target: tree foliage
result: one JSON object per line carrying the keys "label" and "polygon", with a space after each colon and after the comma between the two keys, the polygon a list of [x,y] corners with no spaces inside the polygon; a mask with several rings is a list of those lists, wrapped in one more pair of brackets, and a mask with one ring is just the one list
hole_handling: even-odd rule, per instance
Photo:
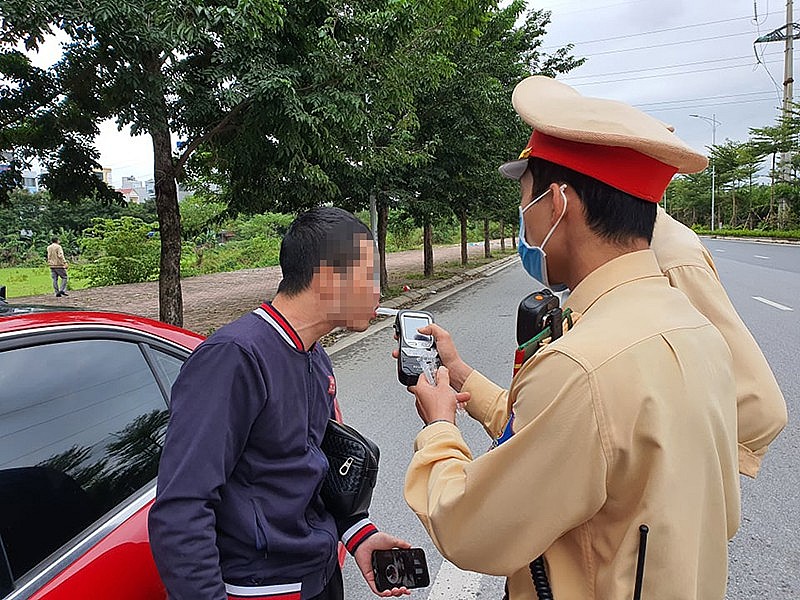
{"label": "tree foliage", "polygon": [[[432,160],[411,174],[412,199],[403,208],[421,224],[440,218],[459,219],[462,229],[462,261],[466,261],[466,221],[468,216],[484,218],[514,218],[518,196],[518,188],[497,174],[498,164],[515,157],[530,134],[530,127],[521,122],[510,102],[511,92],[517,83],[530,74],[556,75],[567,72],[584,62],[570,56],[570,45],[547,55],[541,49],[545,30],[550,21],[550,12],[534,10],[525,13],[525,2],[518,1],[490,11],[479,29],[479,35],[462,41],[454,52],[455,75],[422,97],[419,102],[418,113],[421,125],[419,135],[432,149]],[[425,272],[432,272],[432,252],[426,252]],[[515,25],[522,16],[522,25]]]}
{"label": "tree foliage", "polygon": [[[750,128],[750,138],[743,142],[728,140],[710,148],[710,158],[714,173],[715,209],[715,227],[758,229],[779,229],[796,228],[800,223],[800,180],[798,176],[800,160],[800,114],[796,106],[787,115],[781,114],[774,125]],[[671,184],[667,192],[668,211],[689,225],[711,226],[711,204],[712,168],[702,173],[678,177]]]}

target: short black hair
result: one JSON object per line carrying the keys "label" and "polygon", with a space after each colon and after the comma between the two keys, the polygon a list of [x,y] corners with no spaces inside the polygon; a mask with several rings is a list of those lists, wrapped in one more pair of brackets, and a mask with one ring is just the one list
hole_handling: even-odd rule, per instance
{"label": "short black hair", "polygon": [[299,294],[310,286],[315,270],[324,265],[330,266],[339,272],[344,272],[361,258],[361,240],[373,240],[372,232],[351,213],[337,207],[318,207],[300,214],[292,223],[283,238],[280,250],[280,262],[283,278],[278,287],[278,292],[291,296]]}
{"label": "short black hair", "polygon": [[59,238],[57,236],[53,236],[51,239],[52,244],[53,243],[55,243],[59,242]]}
{"label": "short black hair", "polygon": [[600,181],[570,169],[540,158],[529,158],[529,168],[533,176],[534,184],[533,197],[540,195],[553,183],[570,185],[582,201],[588,226],[597,235],[614,243],[623,245],[638,239],[645,239],[649,244],[652,238],[658,204],[634,196],[610,186]]}

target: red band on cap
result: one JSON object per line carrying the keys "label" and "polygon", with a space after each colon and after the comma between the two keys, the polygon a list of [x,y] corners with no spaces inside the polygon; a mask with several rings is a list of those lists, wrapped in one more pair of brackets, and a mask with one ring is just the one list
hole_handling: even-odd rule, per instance
{"label": "red band on cap", "polygon": [[644,200],[658,203],[678,169],[627,147],[607,146],[570,141],[550,136],[534,130],[527,147],[521,155],[521,159],[529,156],[541,158],[596,179],[610,186]]}

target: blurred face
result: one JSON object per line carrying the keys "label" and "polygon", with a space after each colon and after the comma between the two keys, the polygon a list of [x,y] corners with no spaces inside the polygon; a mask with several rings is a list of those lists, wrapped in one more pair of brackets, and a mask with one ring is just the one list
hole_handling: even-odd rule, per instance
{"label": "blurred face", "polygon": [[379,289],[375,278],[374,243],[366,238],[360,240],[360,258],[344,271],[338,271],[328,266],[321,267],[319,275],[320,281],[319,291],[321,303],[326,313],[327,319],[332,325],[342,327],[355,331],[364,331],[369,325],[379,301]]}

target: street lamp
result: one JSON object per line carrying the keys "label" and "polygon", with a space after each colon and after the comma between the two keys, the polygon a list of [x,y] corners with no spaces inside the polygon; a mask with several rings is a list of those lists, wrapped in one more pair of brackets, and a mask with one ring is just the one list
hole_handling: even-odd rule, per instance
{"label": "street lamp", "polygon": [[[711,202],[711,225],[710,229],[713,231],[715,227],[715,165],[712,157],[711,161],[712,173]],[[715,145],[716,126],[722,124],[715,119],[715,115],[713,112],[711,117],[695,114],[688,115],[691,117],[698,118],[711,124],[712,128],[712,152]]]}

